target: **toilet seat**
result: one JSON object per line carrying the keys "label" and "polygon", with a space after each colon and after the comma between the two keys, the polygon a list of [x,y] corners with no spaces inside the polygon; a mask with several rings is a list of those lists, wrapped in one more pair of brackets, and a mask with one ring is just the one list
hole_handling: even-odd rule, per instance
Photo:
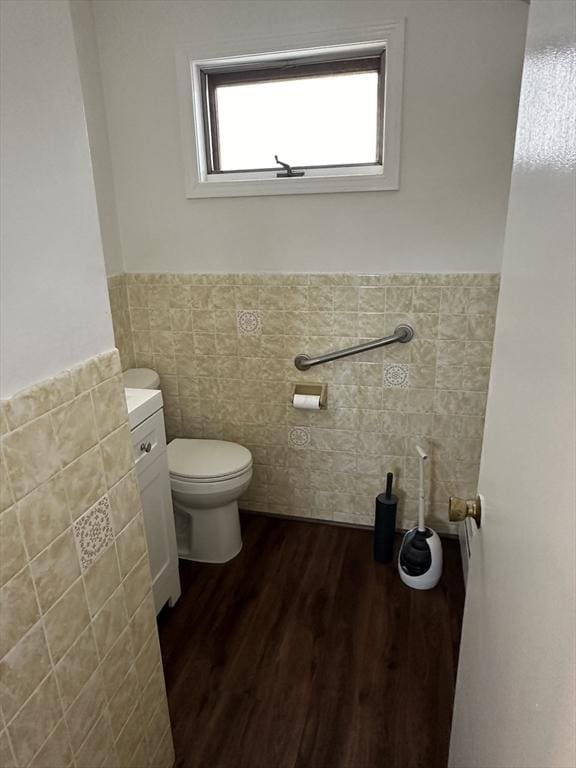
{"label": "toilet seat", "polygon": [[202,439],[178,439],[172,441],[168,446],[168,462],[171,478],[182,483],[216,483],[234,479],[244,475],[252,468],[252,456],[249,450],[238,444],[226,441]]}

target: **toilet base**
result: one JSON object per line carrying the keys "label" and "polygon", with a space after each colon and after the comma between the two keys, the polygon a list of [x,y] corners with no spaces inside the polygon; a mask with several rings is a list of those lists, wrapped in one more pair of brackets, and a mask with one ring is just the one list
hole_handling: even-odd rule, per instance
{"label": "toilet base", "polygon": [[178,557],[190,561],[213,564],[222,564],[228,562],[238,555],[242,548],[242,542],[238,506],[236,501],[218,507],[202,508],[191,508],[181,504],[174,493],[173,498],[173,504],[176,526]]}

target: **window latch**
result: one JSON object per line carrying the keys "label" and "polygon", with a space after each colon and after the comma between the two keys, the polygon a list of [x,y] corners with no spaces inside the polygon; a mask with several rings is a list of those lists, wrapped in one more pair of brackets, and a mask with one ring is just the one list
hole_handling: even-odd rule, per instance
{"label": "window latch", "polygon": [[305,175],[305,171],[294,171],[290,165],[279,160],[278,156],[274,155],[277,164],[281,165],[284,169],[284,171],[281,171],[276,174],[276,178],[280,178],[301,177]]}

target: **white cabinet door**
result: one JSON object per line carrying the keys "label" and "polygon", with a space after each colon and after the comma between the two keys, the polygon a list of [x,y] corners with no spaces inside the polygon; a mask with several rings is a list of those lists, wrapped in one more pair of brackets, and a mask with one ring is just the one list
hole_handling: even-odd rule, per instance
{"label": "white cabinet door", "polygon": [[163,451],[139,476],[140,491],[152,577],[153,589],[156,610],[157,614],[168,600],[171,607],[180,596],[180,588],[175,531],[166,451]]}
{"label": "white cabinet door", "polygon": [[171,606],[177,601],[181,593],[178,569],[178,561],[176,540],[163,419],[163,412],[159,411],[147,419],[132,431],[132,436],[151,569],[154,599],[157,614],[167,601]]}

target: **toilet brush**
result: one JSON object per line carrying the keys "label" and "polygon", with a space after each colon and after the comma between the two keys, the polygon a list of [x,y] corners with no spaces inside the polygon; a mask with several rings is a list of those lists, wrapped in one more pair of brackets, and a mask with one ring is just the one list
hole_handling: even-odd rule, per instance
{"label": "toilet brush", "polygon": [[393,560],[393,555],[395,536],[397,501],[398,503],[398,497],[392,493],[393,473],[387,473],[386,490],[384,494],[379,494],[376,499],[375,508],[375,518],[373,548],[374,560],[383,563],[387,563]]}
{"label": "toilet brush", "polygon": [[428,457],[425,451],[417,444],[416,449],[420,459],[419,474],[419,492],[418,525],[407,532],[403,539],[398,560],[398,568],[401,579],[406,585],[414,589],[425,590],[433,588],[439,582],[442,572],[442,551],[441,540],[435,531],[425,525],[426,502],[425,481],[425,469]]}

